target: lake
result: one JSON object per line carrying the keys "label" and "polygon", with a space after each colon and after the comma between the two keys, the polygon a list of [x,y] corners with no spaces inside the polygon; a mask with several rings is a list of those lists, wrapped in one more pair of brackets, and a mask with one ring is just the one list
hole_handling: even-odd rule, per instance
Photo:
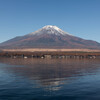
{"label": "lake", "polygon": [[100,59],[31,59],[33,58],[25,59],[19,58],[14,59],[10,58],[0,58],[0,100],[100,100]]}

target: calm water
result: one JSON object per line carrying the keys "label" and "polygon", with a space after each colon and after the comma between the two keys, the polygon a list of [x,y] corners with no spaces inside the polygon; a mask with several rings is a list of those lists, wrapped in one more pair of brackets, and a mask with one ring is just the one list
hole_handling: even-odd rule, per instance
{"label": "calm water", "polygon": [[71,59],[18,59],[4,58],[0,58],[0,100],[100,100],[100,59],[83,59],[79,60]]}

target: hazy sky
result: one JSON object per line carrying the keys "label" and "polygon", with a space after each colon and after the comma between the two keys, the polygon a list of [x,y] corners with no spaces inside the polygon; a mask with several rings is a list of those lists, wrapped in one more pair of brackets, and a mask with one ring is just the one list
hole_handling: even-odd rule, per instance
{"label": "hazy sky", "polygon": [[0,0],[0,42],[10,39],[16,36],[19,36],[24,35],[39,29],[44,26],[47,25],[55,25],[67,32],[76,36],[86,39],[91,39],[100,42],[100,0]]}

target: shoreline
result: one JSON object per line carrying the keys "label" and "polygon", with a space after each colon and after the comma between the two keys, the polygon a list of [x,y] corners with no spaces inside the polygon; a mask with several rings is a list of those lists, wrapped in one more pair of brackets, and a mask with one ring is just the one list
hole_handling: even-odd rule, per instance
{"label": "shoreline", "polygon": [[0,57],[4,57],[19,58],[95,58],[93,59],[97,58],[100,58],[100,50],[96,50],[82,49],[3,49],[0,53]]}
{"label": "shoreline", "polygon": [[30,48],[28,49],[1,49],[1,51],[8,52],[100,52],[100,50],[94,49],[50,49],[46,48],[48,49],[40,48]]}

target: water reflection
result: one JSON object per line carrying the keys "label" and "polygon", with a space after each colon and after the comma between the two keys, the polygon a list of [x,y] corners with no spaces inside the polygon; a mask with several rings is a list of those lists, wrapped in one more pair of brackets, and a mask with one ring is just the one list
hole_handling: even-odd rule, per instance
{"label": "water reflection", "polygon": [[62,88],[62,87],[64,84],[68,84],[73,80],[74,80],[79,77],[82,76],[90,74],[95,74],[93,73],[99,70],[96,70],[100,67],[99,64],[100,64],[99,59],[92,60],[92,59],[74,59],[18,59],[4,58],[0,58],[0,63],[4,63],[8,65],[9,63],[9,66],[4,66],[1,68],[9,73],[12,73],[16,75],[17,76],[21,76],[28,79],[31,83],[34,81],[38,84],[38,88],[42,87],[46,89],[47,90],[57,91]]}

